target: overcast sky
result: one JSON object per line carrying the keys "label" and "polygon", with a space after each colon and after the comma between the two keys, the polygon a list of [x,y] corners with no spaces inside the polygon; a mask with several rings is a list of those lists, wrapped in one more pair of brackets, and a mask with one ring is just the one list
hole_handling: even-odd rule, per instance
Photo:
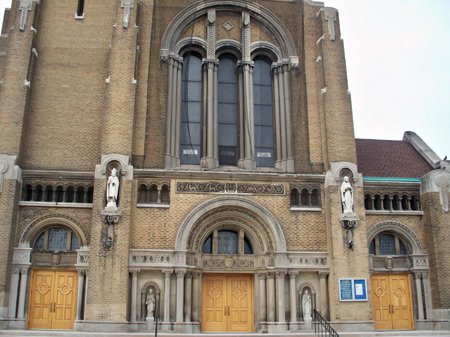
{"label": "overcast sky", "polygon": [[[450,153],[450,0],[325,0],[326,6],[337,8],[340,14],[342,37],[344,39],[350,92],[351,92],[356,138],[363,138],[402,140],[404,131],[415,131],[441,158]],[[0,0],[0,12],[10,6],[11,0]]]}

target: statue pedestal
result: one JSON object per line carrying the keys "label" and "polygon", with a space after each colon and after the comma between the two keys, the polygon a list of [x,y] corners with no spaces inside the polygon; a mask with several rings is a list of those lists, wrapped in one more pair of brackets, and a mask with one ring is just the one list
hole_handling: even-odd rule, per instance
{"label": "statue pedestal", "polygon": [[116,224],[119,222],[122,212],[120,208],[113,206],[115,207],[107,207],[103,210],[101,212],[102,219],[104,223],[109,224]]}
{"label": "statue pedestal", "polygon": [[154,330],[155,328],[155,322],[153,317],[147,317],[146,320],[146,330]]}
{"label": "statue pedestal", "polygon": [[312,318],[311,316],[309,317],[305,317],[304,319],[306,330],[312,330]]}

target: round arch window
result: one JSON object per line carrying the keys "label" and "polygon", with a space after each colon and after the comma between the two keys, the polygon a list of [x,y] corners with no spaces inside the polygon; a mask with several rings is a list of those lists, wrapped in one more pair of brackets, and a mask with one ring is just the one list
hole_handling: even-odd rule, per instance
{"label": "round arch window", "polygon": [[403,240],[396,235],[389,233],[381,233],[374,238],[371,242],[369,248],[369,254],[376,255],[408,255],[407,247]]}
{"label": "round arch window", "polygon": [[[238,232],[230,230],[221,230],[219,231],[214,231],[204,242],[202,249],[202,253],[207,254],[253,254],[253,251],[251,243],[245,235],[240,236]],[[239,244],[242,239],[243,243],[243,252],[239,252],[241,244],[240,246]],[[217,242],[217,244],[213,244],[213,242]]]}
{"label": "round arch window", "polygon": [[39,235],[34,244],[33,248],[40,251],[47,250],[53,251],[56,250],[74,251],[80,248],[79,240],[77,236],[70,230],[64,227],[52,227],[46,229]]}

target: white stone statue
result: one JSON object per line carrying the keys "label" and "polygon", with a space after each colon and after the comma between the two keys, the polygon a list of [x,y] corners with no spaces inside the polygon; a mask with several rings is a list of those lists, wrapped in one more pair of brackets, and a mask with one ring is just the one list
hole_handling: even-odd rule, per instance
{"label": "white stone statue", "polygon": [[146,302],[147,308],[147,318],[153,318],[154,314],[156,298],[151,287],[147,296]]}
{"label": "white stone statue", "polygon": [[341,185],[341,197],[343,209],[343,213],[353,213],[353,203],[354,205],[353,196],[353,189],[349,181],[349,177],[345,176],[343,181]]}
{"label": "white stone statue", "polygon": [[107,208],[112,207],[116,208],[117,206],[117,200],[119,189],[119,180],[117,176],[117,169],[113,168],[107,182],[107,192],[106,190],[107,198]]}
{"label": "white stone statue", "polygon": [[311,295],[308,290],[307,288],[303,293],[302,300],[303,316],[304,320],[307,320],[312,318],[311,315],[312,310],[311,299]]}

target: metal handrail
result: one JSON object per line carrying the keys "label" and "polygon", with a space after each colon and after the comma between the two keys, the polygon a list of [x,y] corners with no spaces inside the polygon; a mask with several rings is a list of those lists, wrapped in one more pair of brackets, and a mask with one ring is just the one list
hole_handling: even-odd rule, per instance
{"label": "metal handrail", "polygon": [[314,329],[315,335],[324,336],[339,337],[339,335],[325,319],[314,309],[313,313]]}

